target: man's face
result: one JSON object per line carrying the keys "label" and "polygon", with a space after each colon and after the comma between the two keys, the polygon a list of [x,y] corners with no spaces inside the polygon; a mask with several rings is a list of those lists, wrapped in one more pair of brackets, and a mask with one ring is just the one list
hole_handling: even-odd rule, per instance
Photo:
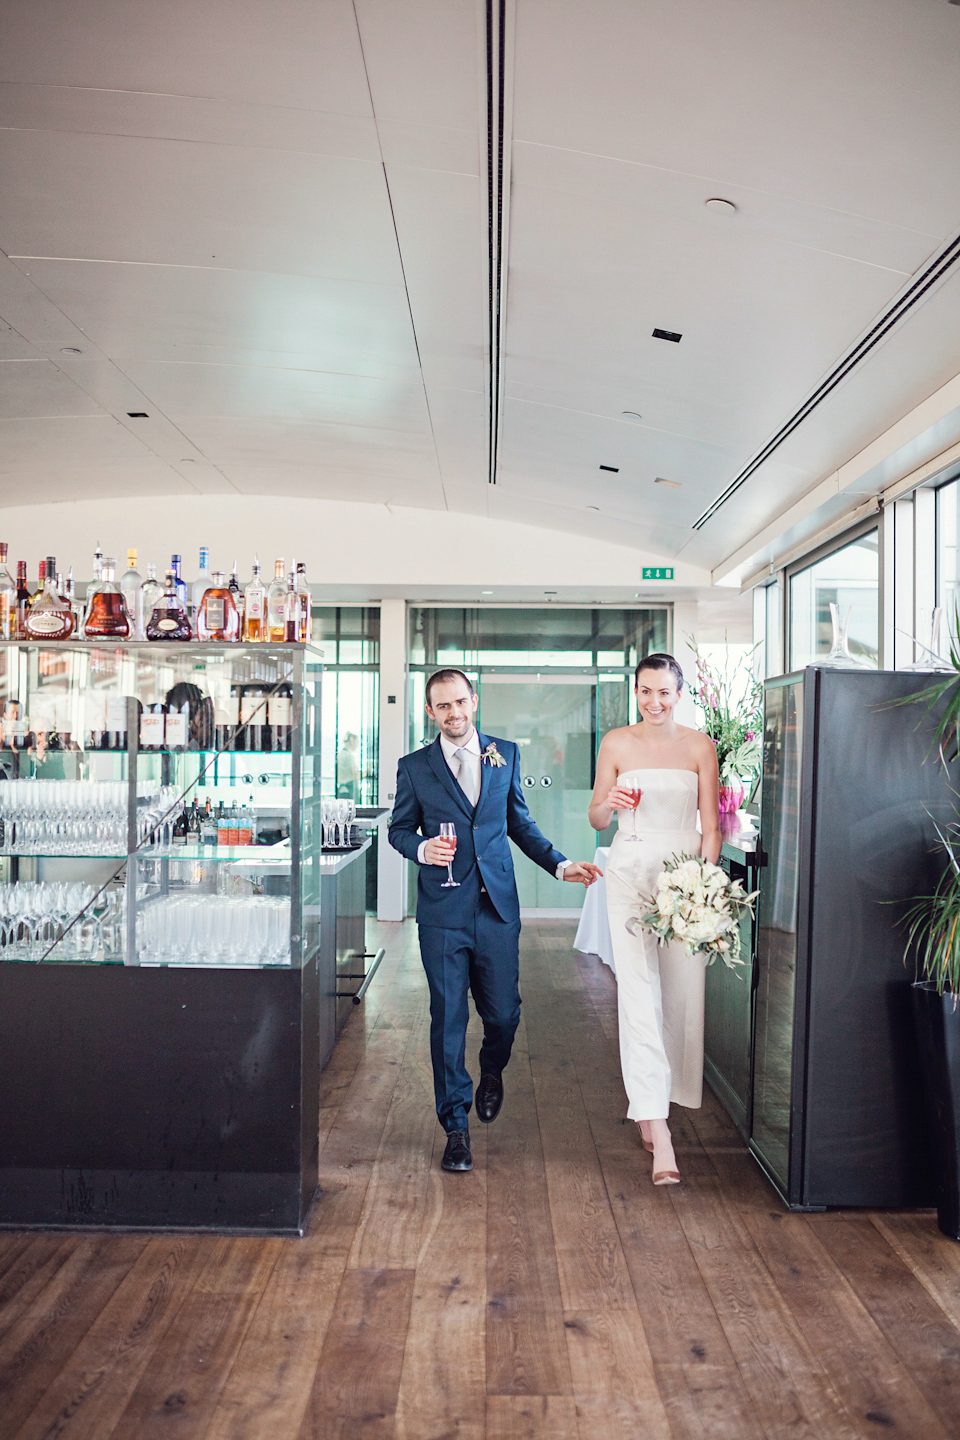
{"label": "man's face", "polygon": [[436,682],[431,689],[430,701],[426,706],[426,711],[447,738],[458,743],[469,738],[474,725],[474,719],[478,706],[478,699],[463,680],[458,679],[446,682]]}

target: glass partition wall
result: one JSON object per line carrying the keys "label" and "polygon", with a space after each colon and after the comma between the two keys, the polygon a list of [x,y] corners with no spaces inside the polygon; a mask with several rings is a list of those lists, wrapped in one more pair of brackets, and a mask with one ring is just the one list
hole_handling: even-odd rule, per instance
{"label": "glass partition wall", "polygon": [[[425,681],[433,671],[448,665],[469,674],[480,696],[479,729],[515,741],[520,749],[523,784],[529,807],[540,828],[567,856],[590,859],[597,843],[609,843],[610,834],[596,835],[585,817],[594,781],[596,753],[602,736],[611,728],[636,721],[632,681],[635,666],[644,655],[671,648],[671,611],[667,606],[640,609],[411,607],[409,612],[410,748],[432,742],[437,732],[424,711]],[[561,885],[514,849],[521,906],[540,910],[576,910],[583,901],[579,887]]]}
{"label": "glass partition wall", "polygon": [[834,602],[839,608],[841,626],[846,623],[849,649],[856,659],[874,668],[878,667],[880,596],[879,529],[874,527],[791,572],[789,576],[789,671],[799,670],[829,654],[833,641],[830,605]]}

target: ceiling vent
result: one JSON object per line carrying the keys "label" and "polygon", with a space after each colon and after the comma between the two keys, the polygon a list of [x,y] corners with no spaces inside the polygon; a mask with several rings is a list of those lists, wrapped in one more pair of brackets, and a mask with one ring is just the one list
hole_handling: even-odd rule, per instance
{"label": "ceiling vent", "polygon": [[652,333],[652,337],[662,340],[678,343],[682,340],[682,334],[678,332],[673,332],[659,328],[655,328]]}
{"label": "ceiling vent", "polygon": [[946,276],[960,258],[960,235],[957,235],[915,276],[834,368],[820,383],[795,412],[693,524],[693,530],[700,530],[717,512],[813,412],[873,351],[910,312],[925,299],[932,288]]}

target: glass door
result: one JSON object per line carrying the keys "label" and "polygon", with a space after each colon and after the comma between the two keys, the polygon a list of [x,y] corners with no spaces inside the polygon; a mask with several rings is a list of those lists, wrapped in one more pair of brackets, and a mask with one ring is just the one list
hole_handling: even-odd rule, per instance
{"label": "glass door", "polygon": [[[604,733],[613,726],[628,723],[629,678],[612,676],[485,672],[479,676],[479,727],[482,732],[514,741],[519,746],[525,798],[539,828],[569,859],[592,859],[597,844],[606,842],[590,825],[586,815],[594,781],[596,749]],[[520,905],[525,908],[576,910],[582,905],[583,888],[558,882],[513,846]]]}

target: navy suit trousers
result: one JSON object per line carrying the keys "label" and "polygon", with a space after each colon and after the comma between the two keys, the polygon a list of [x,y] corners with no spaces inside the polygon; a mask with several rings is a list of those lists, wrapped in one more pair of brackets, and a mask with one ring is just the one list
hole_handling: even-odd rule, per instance
{"label": "navy suit trousers", "polygon": [[520,1016],[519,971],[520,920],[503,922],[484,892],[479,894],[474,914],[461,929],[419,925],[421,955],[429,986],[431,1011],[431,1052],[438,1119],[447,1132],[467,1129],[473,1094],[472,1081],[464,1063],[469,989],[483,1024],[484,1036],[479,1054],[480,1072],[501,1072],[508,1062]]}

